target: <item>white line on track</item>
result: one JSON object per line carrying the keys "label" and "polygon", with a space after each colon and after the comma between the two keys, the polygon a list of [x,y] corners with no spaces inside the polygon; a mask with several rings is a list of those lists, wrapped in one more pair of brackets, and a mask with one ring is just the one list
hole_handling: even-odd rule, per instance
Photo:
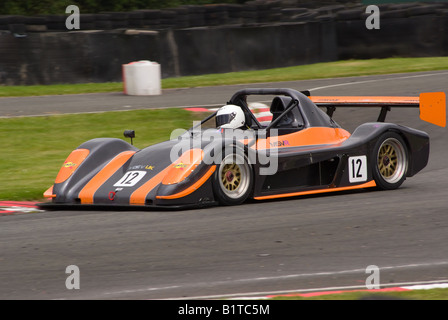
{"label": "white line on track", "polygon": [[434,73],[418,75],[408,76],[404,76],[387,78],[375,79],[359,81],[342,83],[330,85],[318,87],[309,89],[309,91],[313,91],[330,88],[342,86],[356,85],[381,81],[399,80],[416,78],[432,76],[441,75],[448,75],[448,72],[441,72],[437,73]]}
{"label": "white line on track", "polygon": [[[448,75],[448,72],[440,72],[436,73],[403,76],[395,77],[392,73],[390,78],[385,78],[366,80],[347,82],[337,84],[329,85],[308,89],[310,92],[329,88],[362,84],[382,81],[399,80],[433,76],[444,75]],[[147,110],[147,108],[142,108],[130,109],[127,105],[125,109],[112,110],[104,111],[82,112],[66,113],[53,113],[33,115],[7,116],[0,116],[0,119],[5,118],[28,117],[38,117],[58,115],[67,115],[90,114],[94,114],[108,112],[114,112],[142,110]],[[210,108],[223,106],[220,104],[211,104],[209,105],[201,105],[179,106],[171,106],[156,108],[150,108],[153,109],[183,108]],[[320,81],[337,80],[353,78],[368,77],[372,76],[361,76],[359,77],[335,78],[314,79],[306,80],[297,80],[300,81]],[[263,84],[275,84],[278,82],[267,82]],[[267,101],[261,101],[264,102],[269,102]]]}
{"label": "white line on track", "polygon": [[[329,287],[305,289],[298,289],[281,291],[259,292],[239,293],[218,295],[200,296],[181,298],[171,298],[168,300],[196,300],[219,299],[250,300],[266,299],[266,296],[284,295],[288,294],[301,293],[322,292],[327,291],[335,291],[358,290],[365,290],[366,286],[336,286],[334,287]],[[443,280],[425,281],[380,284],[380,287],[398,287],[407,288],[415,290],[420,288],[423,289],[431,289],[426,285],[430,284],[434,284],[433,288],[446,288],[447,286],[448,279]]]}
{"label": "white line on track", "polygon": [[[335,276],[339,275],[360,273],[365,274],[366,269],[364,268],[346,270],[311,273],[292,274],[288,275],[267,277],[245,278],[241,279],[194,283],[180,285],[176,285],[160,287],[153,287],[110,292],[106,292],[105,295],[117,295],[139,293],[160,291],[164,291],[172,289],[187,289],[192,288],[228,285],[236,285],[242,283],[253,283],[267,281],[274,281],[299,278],[307,278],[327,276]],[[218,295],[211,295],[196,297],[187,297],[187,299],[202,299],[223,298],[227,298],[243,296],[252,296],[256,295],[258,296],[276,294],[282,294],[296,292],[312,292],[317,291],[340,290],[340,288],[353,289],[365,288],[365,286],[348,286],[344,287],[319,288],[307,289],[300,289],[276,291],[251,292],[245,293],[222,294]],[[392,266],[380,267],[380,271],[390,270],[407,269],[426,267],[431,267],[444,266],[448,265],[448,261],[439,261],[441,262],[424,263],[420,263]],[[393,286],[432,283],[448,282],[448,280],[438,280],[436,281],[426,281],[385,284],[381,286]],[[184,298],[176,298],[169,298],[172,299],[186,299]]]}

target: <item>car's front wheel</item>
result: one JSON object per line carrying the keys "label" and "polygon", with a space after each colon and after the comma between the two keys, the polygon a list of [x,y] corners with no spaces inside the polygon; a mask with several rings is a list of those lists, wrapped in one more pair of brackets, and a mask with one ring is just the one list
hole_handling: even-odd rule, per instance
{"label": "car's front wheel", "polygon": [[373,176],[378,188],[385,190],[397,189],[405,180],[408,166],[408,152],[405,143],[399,134],[392,132],[387,132],[380,137],[375,146],[372,159],[374,159]]}
{"label": "car's front wheel", "polygon": [[251,194],[253,187],[253,171],[251,165],[248,163],[247,158],[243,153],[233,152],[221,158],[222,160],[214,174],[213,185],[215,195],[220,204],[227,205],[235,205],[243,203]]}

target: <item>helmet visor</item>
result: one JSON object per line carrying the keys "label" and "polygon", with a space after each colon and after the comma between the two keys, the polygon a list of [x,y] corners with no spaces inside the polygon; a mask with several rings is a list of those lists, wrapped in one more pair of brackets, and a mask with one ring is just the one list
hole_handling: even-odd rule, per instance
{"label": "helmet visor", "polygon": [[225,114],[217,115],[216,118],[216,127],[221,127],[222,125],[229,124],[235,117],[236,116],[235,113],[232,112],[231,114]]}

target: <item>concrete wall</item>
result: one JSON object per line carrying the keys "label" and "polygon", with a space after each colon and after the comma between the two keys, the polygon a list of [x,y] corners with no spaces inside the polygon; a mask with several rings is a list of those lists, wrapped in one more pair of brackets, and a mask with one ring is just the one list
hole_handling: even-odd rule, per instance
{"label": "concrete wall", "polygon": [[160,38],[162,45],[160,58],[164,66],[163,76],[193,75],[248,70],[254,70],[313,63],[321,61],[331,61],[337,59],[335,41],[334,26],[330,23],[297,23],[284,25],[271,25],[248,27],[240,27],[204,28],[192,30],[174,30],[160,33]]}

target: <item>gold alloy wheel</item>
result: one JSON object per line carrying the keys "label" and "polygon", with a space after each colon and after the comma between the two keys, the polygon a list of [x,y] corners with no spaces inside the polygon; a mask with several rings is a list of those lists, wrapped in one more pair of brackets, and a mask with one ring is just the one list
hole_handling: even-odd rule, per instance
{"label": "gold alloy wheel", "polygon": [[221,174],[221,178],[224,188],[228,190],[229,191],[233,191],[237,189],[241,182],[241,170],[240,168],[237,164],[233,163],[231,164],[225,164]]}
{"label": "gold alloy wheel", "polygon": [[384,144],[380,150],[378,160],[379,169],[382,176],[387,178],[393,175],[397,167],[397,155],[395,149],[389,144],[385,145]]}
{"label": "gold alloy wheel", "polygon": [[383,179],[389,183],[394,183],[400,180],[406,172],[407,166],[406,156],[404,147],[397,139],[393,138],[389,138],[384,141],[381,145],[378,152],[377,163],[379,172]]}
{"label": "gold alloy wheel", "polygon": [[232,199],[239,199],[242,197],[244,197],[250,187],[251,181],[250,167],[244,157],[238,154],[230,154],[225,157],[220,165],[218,174],[219,180],[219,184],[222,191],[226,196]]}

